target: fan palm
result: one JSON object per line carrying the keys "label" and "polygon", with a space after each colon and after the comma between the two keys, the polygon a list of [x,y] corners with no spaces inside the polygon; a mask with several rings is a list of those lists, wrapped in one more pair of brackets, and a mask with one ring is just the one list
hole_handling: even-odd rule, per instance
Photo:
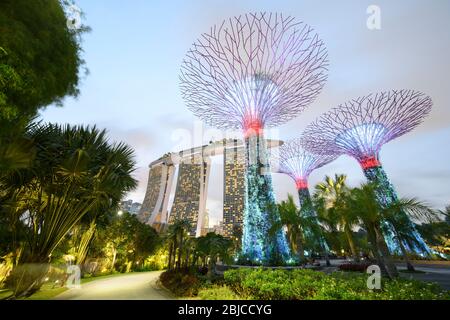
{"label": "fan palm", "polygon": [[[136,182],[131,175],[134,169],[133,151],[124,144],[108,144],[106,133],[95,128],[76,126],[47,124],[34,126],[27,133],[27,138],[33,141],[37,154],[30,167],[21,170],[20,186],[16,190],[18,201],[11,209],[16,221],[23,221],[29,228],[24,252],[19,261],[24,265],[31,263],[46,266],[53,251],[67,234],[88,212],[95,211],[104,206],[117,204],[124,194],[136,186]],[[39,289],[42,278],[46,270],[44,266],[38,273],[29,273],[25,267],[11,274],[10,281],[16,291],[16,296],[28,295]]]}

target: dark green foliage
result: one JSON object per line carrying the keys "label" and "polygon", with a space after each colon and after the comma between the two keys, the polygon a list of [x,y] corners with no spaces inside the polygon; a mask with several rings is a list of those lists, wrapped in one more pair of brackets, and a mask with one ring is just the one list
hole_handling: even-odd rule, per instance
{"label": "dark green foliage", "polygon": [[[115,207],[125,194],[137,185],[131,174],[134,170],[133,150],[123,144],[108,144],[105,131],[101,131],[94,127],[62,126],[49,124],[32,126],[25,135],[33,144],[35,156],[30,166],[4,175],[0,182],[3,188],[0,194],[1,212],[6,215],[11,229],[15,232],[24,231],[21,235],[27,240],[15,244],[22,249],[19,263],[30,263],[45,264],[50,262],[51,254],[73,227],[88,213]],[[29,294],[39,288],[39,279],[34,283],[21,284],[17,294]],[[23,275],[13,272],[9,280],[10,285],[16,288]]]}
{"label": "dark green foliage", "polygon": [[0,5],[0,121],[2,126],[8,123],[15,125],[22,119],[28,119],[36,114],[37,109],[53,103],[60,103],[66,95],[77,96],[80,78],[79,71],[84,62],[81,58],[80,33],[87,31],[85,27],[75,31],[69,30],[67,26],[67,19],[64,12],[64,6],[59,0],[1,0]]}
{"label": "dark green foliage", "polygon": [[201,284],[201,280],[200,280],[198,275],[173,270],[169,270],[161,274],[160,279],[161,283],[168,289],[177,296],[184,297],[189,297],[194,296],[197,294]]}
{"label": "dark green foliage", "polygon": [[160,239],[155,229],[148,225],[141,223],[135,215],[125,212],[119,217],[114,210],[109,215],[108,221],[97,227],[96,235],[93,240],[92,247],[89,253],[90,258],[101,258],[108,254],[110,254],[114,256],[111,266],[112,271],[117,270],[123,272],[127,272],[140,269],[145,260],[149,255],[153,254],[160,243]]}
{"label": "dark green foliage", "polygon": [[402,279],[382,281],[382,287],[380,291],[370,291],[367,287],[367,275],[336,272],[330,275],[321,272],[310,270],[273,270],[261,269],[238,269],[226,271],[224,275],[225,283],[237,294],[242,298],[264,300],[380,300],[391,299],[409,300],[432,299],[450,299],[450,294],[434,284]]}
{"label": "dark green foliage", "polygon": [[420,225],[416,225],[416,227],[421,234],[424,238],[426,242],[432,246],[441,246],[445,245],[445,243],[449,241],[450,237],[450,222],[445,221],[439,222],[425,223]]}

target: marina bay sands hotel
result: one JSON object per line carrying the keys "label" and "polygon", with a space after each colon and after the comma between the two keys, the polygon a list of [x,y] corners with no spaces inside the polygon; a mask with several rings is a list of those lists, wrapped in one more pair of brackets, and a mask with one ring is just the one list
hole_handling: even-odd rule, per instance
{"label": "marina bay sands hotel", "polygon": [[[243,141],[235,139],[226,139],[175,153],[168,153],[149,164],[149,175],[145,197],[138,217],[141,221],[150,225],[161,231],[175,221],[183,219],[190,222],[189,236],[198,237],[205,226],[206,203],[208,191],[211,157],[223,155],[223,173],[224,177],[223,192],[223,235],[227,237],[235,237],[242,228],[243,216],[245,201],[245,157]],[[175,192],[172,205],[169,213],[169,200],[176,171],[177,175]],[[267,140],[268,147],[279,146],[283,142],[276,140]]]}

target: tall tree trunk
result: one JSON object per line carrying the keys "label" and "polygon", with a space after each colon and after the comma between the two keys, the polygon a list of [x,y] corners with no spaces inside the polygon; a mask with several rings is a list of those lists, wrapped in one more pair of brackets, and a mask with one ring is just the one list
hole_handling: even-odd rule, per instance
{"label": "tall tree trunk", "polygon": [[76,259],[75,263],[80,266],[81,272],[84,272],[84,267],[83,267],[87,257],[87,255],[95,233],[96,225],[95,221],[96,220],[92,221],[89,227],[83,234],[81,237],[80,242],[78,246],[76,255]]}
{"label": "tall tree trunk", "polygon": [[359,262],[359,256],[357,252],[356,247],[354,243],[352,232],[350,228],[347,223],[345,223],[344,230],[348,242],[350,247],[351,252],[353,257],[356,262]]}
{"label": "tall tree trunk", "polygon": [[117,249],[116,251],[115,247],[113,247],[113,256],[111,268],[111,271],[114,271],[115,269],[115,264],[117,253]]}
{"label": "tall tree trunk", "polygon": [[332,266],[331,265],[329,257],[328,249],[326,248],[324,248],[324,255],[326,262],[326,266],[328,267]]}
{"label": "tall tree trunk", "polygon": [[181,269],[181,262],[183,242],[183,236],[184,235],[180,234],[180,238],[178,252],[178,256],[176,264],[177,271]]}
{"label": "tall tree trunk", "polygon": [[388,274],[391,279],[395,278],[399,276],[398,271],[393,261],[388,248],[384,239],[384,237],[379,227],[375,227],[375,230],[377,246],[381,253],[384,259]]}
{"label": "tall tree trunk", "polygon": [[172,270],[172,265],[173,261],[172,256],[173,258],[173,242],[170,242],[169,248],[168,259],[168,270]]}
{"label": "tall tree trunk", "polygon": [[305,255],[304,254],[303,239],[301,235],[302,234],[298,234],[296,238],[296,240],[297,252],[299,256],[300,262],[302,264],[306,263]]}
{"label": "tall tree trunk", "polygon": [[414,272],[415,270],[415,269],[410,260],[406,248],[405,248],[402,240],[397,232],[394,227],[394,231],[396,235],[397,240],[399,244],[399,247],[401,251],[405,261],[407,268],[408,271]]}
{"label": "tall tree trunk", "polygon": [[208,264],[207,278],[211,280],[213,276],[213,274],[215,263],[215,257],[210,257]]}
{"label": "tall tree trunk", "polygon": [[371,245],[372,252],[380,268],[382,274],[385,276],[389,277],[389,273],[388,273],[384,259],[380,253],[379,249],[378,249],[376,233],[374,227],[370,225],[366,225],[367,229],[368,239]]}

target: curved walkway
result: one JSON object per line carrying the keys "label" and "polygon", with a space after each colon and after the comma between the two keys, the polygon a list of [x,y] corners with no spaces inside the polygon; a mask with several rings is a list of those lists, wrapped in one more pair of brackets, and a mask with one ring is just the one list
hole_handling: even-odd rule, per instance
{"label": "curved walkway", "polygon": [[109,278],[96,280],[82,285],[80,289],[71,289],[53,298],[59,300],[169,300],[175,298],[166,290],[159,287],[156,283],[162,271],[154,271],[152,272],[145,272],[113,277]]}

